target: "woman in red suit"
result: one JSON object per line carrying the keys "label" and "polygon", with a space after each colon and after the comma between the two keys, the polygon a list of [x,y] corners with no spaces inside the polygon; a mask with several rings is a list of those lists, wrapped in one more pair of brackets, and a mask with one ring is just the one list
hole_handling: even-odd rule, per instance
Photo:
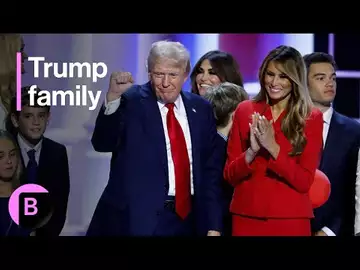
{"label": "woman in red suit", "polygon": [[307,90],[305,66],[301,55],[296,49],[286,46],[280,46],[270,52],[263,62],[259,74],[261,89],[258,95],[254,99],[240,103],[234,115],[233,124],[228,143],[228,157],[224,171],[225,180],[234,186],[234,193],[230,208],[233,215],[233,236],[311,236],[310,221],[313,216],[313,211],[308,192],[313,182],[315,171],[318,165],[322,144],[322,136],[323,122],[322,113],[313,107]]}

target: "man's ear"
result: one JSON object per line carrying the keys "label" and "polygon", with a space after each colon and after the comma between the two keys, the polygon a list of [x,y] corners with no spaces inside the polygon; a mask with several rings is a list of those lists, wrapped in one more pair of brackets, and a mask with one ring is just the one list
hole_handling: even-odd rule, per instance
{"label": "man's ear", "polygon": [[18,118],[15,113],[12,113],[11,116],[11,121],[14,127],[17,128],[19,127],[18,120]]}
{"label": "man's ear", "polygon": [[233,122],[235,111],[231,112],[229,116],[229,120],[227,124],[227,128],[228,127],[231,129]]}
{"label": "man's ear", "polygon": [[48,112],[47,123],[46,123],[48,126],[50,119],[51,121],[51,112],[50,111]]}

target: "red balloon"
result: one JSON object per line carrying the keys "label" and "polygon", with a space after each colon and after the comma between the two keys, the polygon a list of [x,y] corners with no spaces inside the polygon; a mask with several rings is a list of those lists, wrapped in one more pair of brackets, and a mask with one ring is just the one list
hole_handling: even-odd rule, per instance
{"label": "red balloon", "polygon": [[328,178],[322,171],[318,170],[316,170],[315,174],[314,181],[309,191],[309,196],[312,203],[313,208],[317,208],[325,204],[329,197],[331,192],[331,186],[330,182]]}

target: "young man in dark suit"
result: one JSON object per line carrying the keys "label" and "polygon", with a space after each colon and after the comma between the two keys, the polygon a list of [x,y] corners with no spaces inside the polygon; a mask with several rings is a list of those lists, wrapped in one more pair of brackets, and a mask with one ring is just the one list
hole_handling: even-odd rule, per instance
{"label": "young man in dark suit", "polygon": [[357,158],[360,140],[360,124],[354,120],[339,113],[334,110],[331,105],[336,95],[336,64],[332,56],[328,54],[320,52],[316,52],[303,56],[307,67],[309,92],[313,102],[323,113],[324,126],[323,127],[323,151],[319,169],[327,175],[331,183],[331,193],[327,202],[319,208],[315,209],[314,213],[315,217],[313,221],[312,228],[314,235],[321,236],[354,235],[355,189]]}
{"label": "young man in dark suit", "polygon": [[10,113],[8,117],[7,128],[16,138],[22,155],[22,160],[24,167],[24,174],[22,178],[22,184],[32,183],[41,185],[49,191],[53,204],[53,211],[49,221],[42,227],[36,230],[36,236],[59,236],[65,223],[66,218],[68,198],[70,189],[69,168],[67,152],[65,146],[44,136],[50,115],[50,106],[42,106],[37,103],[38,95],[35,95],[35,105],[30,107],[30,96],[28,93],[29,87],[23,87],[21,99],[22,106],[20,111],[16,111],[16,97],[12,100]]}
{"label": "young man in dark suit", "polygon": [[110,79],[110,84],[105,103],[98,115],[92,139],[94,150],[101,152],[112,152],[112,157],[109,182],[100,199],[87,232],[87,236],[191,236],[195,235],[220,236],[223,222],[221,191],[222,169],[221,158],[218,154],[219,145],[213,111],[209,103],[198,95],[182,91],[183,85],[189,75],[190,67],[190,54],[184,46],[178,42],[160,41],[153,44],[148,57],[149,82],[142,85],[134,85],[129,88],[118,73],[113,73]]}
{"label": "young man in dark suit", "polygon": [[[242,87],[232,83],[225,82],[211,87],[209,87],[206,91],[204,98],[209,101],[213,108],[215,117],[219,144],[222,145],[221,152],[219,154],[223,159],[222,165],[225,166],[227,154],[227,139],[232,126],[234,113],[239,103],[249,98],[247,93]],[[223,180],[222,185],[224,197],[224,236],[232,236],[232,225],[231,227],[232,219],[230,211],[229,213],[230,204],[233,194],[233,187],[227,182]]]}

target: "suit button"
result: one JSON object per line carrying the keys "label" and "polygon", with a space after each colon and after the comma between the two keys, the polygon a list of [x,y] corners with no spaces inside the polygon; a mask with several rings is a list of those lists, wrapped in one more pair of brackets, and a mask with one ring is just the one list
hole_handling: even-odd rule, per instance
{"label": "suit button", "polygon": [[156,214],[158,216],[162,213],[159,211],[157,211]]}

